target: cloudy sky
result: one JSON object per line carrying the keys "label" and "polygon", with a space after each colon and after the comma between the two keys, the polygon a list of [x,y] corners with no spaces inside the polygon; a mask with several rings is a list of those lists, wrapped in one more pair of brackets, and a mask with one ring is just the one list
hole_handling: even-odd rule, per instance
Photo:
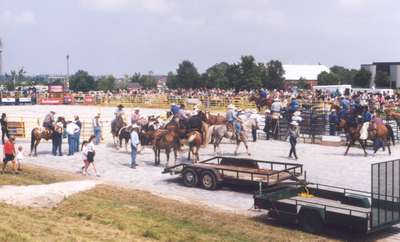
{"label": "cloudy sky", "polygon": [[280,59],[283,63],[300,64],[324,64],[329,66],[336,64],[353,67],[374,61],[400,61],[400,33],[397,29],[400,25],[400,1],[394,0],[188,0],[0,0],[0,37],[3,42],[3,72],[24,67],[29,74],[48,73],[66,73],[65,57],[68,52],[71,57],[71,71],[82,69],[87,70],[92,74],[131,74],[135,72],[164,74],[175,69],[180,61],[190,59],[202,71],[212,64],[223,61],[237,62],[241,55],[254,55],[259,62],[266,62],[272,59]]}

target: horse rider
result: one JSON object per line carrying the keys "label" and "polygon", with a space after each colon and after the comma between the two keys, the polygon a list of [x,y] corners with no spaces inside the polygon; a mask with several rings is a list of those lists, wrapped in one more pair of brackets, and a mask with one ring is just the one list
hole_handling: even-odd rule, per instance
{"label": "horse rider", "polygon": [[[360,131],[360,139],[365,140],[368,138],[368,131],[371,130],[370,126],[370,122],[371,122],[373,117],[371,113],[369,111],[368,106],[364,106],[363,111],[361,118],[362,127]],[[373,130],[373,127],[372,128]]]}
{"label": "horse rider", "polygon": [[226,113],[226,119],[228,123],[233,129],[237,139],[238,138],[240,137],[241,128],[241,124],[240,119],[235,111],[235,107],[233,104],[229,104],[228,106],[228,110]]}
{"label": "horse rider", "polygon": [[376,132],[378,126],[383,125],[385,125],[383,120],[380,116],[378,112],[375,112],[372,119],[372,129],[371,129],[374,134],[372,135],[375,136],[374,140],[373,138],[374,148],[374,152],[376,152],[379,148],[383,148],[384,150],[384,146],[383,142],[380,138],[376,137]]}
{"label": "horse rider", "polygon": [[116,120],[118,117],[122,117],[122,118],[125,122],[125,115],[124,106],[121,104],[120,103],[117,107],[117,108],[114,113]]}
{"label": "horse rider", "polygon": [[134,124],[138,124],[138,121],[141,119],[140,110],[137,106],[135,109],[134,107],[134,110],[131,116],[131,122],[132,126]]}
{"label": "horse rider", "polygon": [[45,117],[43,123],[43,127],[48,130],[53,130],[54,128],[53,126],[55,122],[55,113],[54,111],[50,111]]}
{"label": "horse rider", "polygon": [[189,118],[187,114],[186,115],[185,105],[183,104],[181,104],[178,109],[176,113],[174,115],[174,119],[178,124],[178,125],[182,124],[185,127],[187,127],[187,125]]}
{"label": "horse rider", "polygon": [[291,118],[293,114],[297,111],[298,111],[300,105],[295,96],[293,96],[291,101],[289,105],[289,118],[290,120],[288,121],[291,121]]}

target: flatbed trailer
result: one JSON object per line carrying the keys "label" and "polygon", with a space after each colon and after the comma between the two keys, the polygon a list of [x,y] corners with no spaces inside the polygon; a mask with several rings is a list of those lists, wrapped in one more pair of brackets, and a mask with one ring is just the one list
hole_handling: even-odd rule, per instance
{"label": "flatbed trailer", "polygon": [[365,233],[371,233],[391,226],[400,222],[400,182],[399,178],[400,170],[400,160],[396,160],[374,164],[371,166],[371,192],[367,192],[333,186],[324,185],[313,183],[282,184],[260,191],[254,195],[254,207],[258,209],[265,209],[269,210],[268,216],[285,222],[298,223],[306,232],[318,233],[322,231],[326,225],[330,225],[347,228],[354,232]]}
{"label": "flatbed trailer", "polygon": [[300,164],[266,161],[241,158],[225,157],[215,157],[193,164],[182,163],[171,167],[165,168],[163,173],[181,174],[185,185],[190,187],[194,187],[200,185],[204,188],[210,190],[216,190],[221,184],[226,183],[236,184],[240,183],[251,184],[260,184],[260,186],[272,186],[289,179],[296,179],[302,175],[303,171],[303,166]]}

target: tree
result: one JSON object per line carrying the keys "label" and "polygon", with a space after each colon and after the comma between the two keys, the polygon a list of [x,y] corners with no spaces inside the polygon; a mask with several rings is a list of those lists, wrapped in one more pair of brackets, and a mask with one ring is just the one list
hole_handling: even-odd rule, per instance
{"label": "tree", "polygon": [[266,64],[266,75],[264,81],[264,86],[269,89],[282,89],[284,85],[284,79],[283,75],[285,74],[282,64],[279,60],[272,60]]}
{"label": "tree", "polygon": [[226,89],[230,87],[229,82],[229,80],[227,76],[227,72],[229,68],[229,64],[225,62],[221,62],[221,63],[216,64],[206,70],[206,71],[202,76],[203,82],[205,87],[210,88],[219,88]]}
{"label": "tree", "polygon": [[253,56],[243,56],[241,57],[241,61],[239,64],[240,73],[241,79],[240,77],[239,86],[236,88],[243,89],[248,89],[246,90],[254,89],[262,87],[262,73],[260,70],[259,66],[257,65]]}
{"label": "tree", "polygon": [[185,60],[180,64],[177,70],[177,74],[170,73],[168,74],[167,85],[170,88],[186,88],[184,89],[192,88],[196,88],[203,87],[203,84],[201,82],[201,77],[193,63],[187,60]]}
{"label": "tree", "polygon": [[330,69],[331,73],[334,73],[337,77],[339,85],[340,84],[353,84],[353,80],[355,75],[358,71],[354,69],[351,69],[351,70],[344,67],[335,65],[336,66],[331,67]]}
{"label": "tree", "polygon": [[115,89],[116,85],[116,81],[114,77],[111,75],[109,76],[103,77],[98,80],[97,83],[97,90],[107,91],[111,91]]}
{"label": "tree", "polygon": [[334,73],[329,73],[325,71],[323,72],[321,72],[318,76],[318,85],[337,85],[339,84],[339,80],[337,75]]}
{"label": "tree", "polygon": [[388,74],[388,73],[381,71],[377,71],[375,78],[375,83],[376,87],[389,87],[390,85],[390,78]]}
{"label": "tree", "polygon": [[311,87],[310,85],[305,78],[301,77],[298,81],[297,86],[300,89],[310,89]]}
{"label": "tree", "polygon": [[155,80],[153,76],[149,75],[142,75],[139,82],[142,87],[146,89],[154,88],[157,87],[157,80]]}
{"label": "tree", "polygon": [[71,76],[70,81],[70,89],[74,91],[79,91],[86,92],[91,90],[95,90],[96,86],[96,84],[93,77],[88,74],[88,72],[82,70],[78,70],[75,74]]}
{"label": "tree", "polygon": [[357,87],[362,87],[366,88],[369,87],[371,80],[371,72],[367,71],[369,70],[362,69],[356,73],[353,78],[353,85]]}

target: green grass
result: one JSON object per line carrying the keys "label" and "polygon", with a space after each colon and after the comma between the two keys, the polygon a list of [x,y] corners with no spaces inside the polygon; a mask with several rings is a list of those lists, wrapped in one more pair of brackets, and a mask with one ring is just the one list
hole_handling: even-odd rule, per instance
{"label": "green grass", "polygon": [[[130,190],[104,185],[100,185],[93,190],[70,197],[54,209],[21,208],[0,204],[0,241],[327,241],[328,239],[307,234],[294,230],[269,225],[241,216],[218,212],[201,207],[184,204],[171,200],[155,196],[145,192]],[[58,176],[51,171],[49,177],[45,177],[47,172],[41,172],[42,175],[35,175],[35,168],[24,174],[13,178],[14,175],[4,175],[0,177],[3,185],[7,180],[18,184],[41,183],[46,183],[60,179],[70,179],[70,177]]]}

